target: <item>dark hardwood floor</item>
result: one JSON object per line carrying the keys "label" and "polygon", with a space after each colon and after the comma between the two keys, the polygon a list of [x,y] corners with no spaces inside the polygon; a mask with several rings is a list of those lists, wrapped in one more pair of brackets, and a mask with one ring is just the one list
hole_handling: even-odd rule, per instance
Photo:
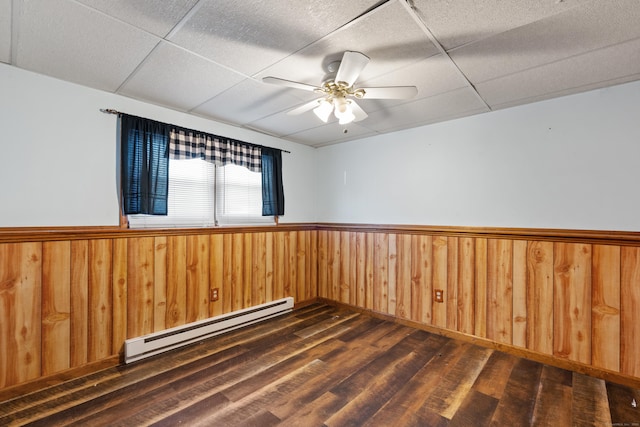
{"label": "dark hardwood floor", "polygon": [[182,349],[126,366],[107,369],[11,399],[0,403],[0,425],[33,425],[132,426],[145,425],[232,426],[236,425],[343,426],[486,426],[625,426],[640,425],[640,410],[633,405],[640,402],[640,391],[485,348],[331,306],[315,304],[286,315]]}

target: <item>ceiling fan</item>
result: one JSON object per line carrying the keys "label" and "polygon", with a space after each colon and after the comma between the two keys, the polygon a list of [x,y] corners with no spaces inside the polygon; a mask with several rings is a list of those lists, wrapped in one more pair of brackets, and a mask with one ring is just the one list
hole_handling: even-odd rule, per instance
{"label": "ceiling fan", "polygon": [[328,67],[328,73],[319,87],[314,86],[303,83],[272,77],[264,77],[262,82],[310,91],[320,94],[322,97],[290,110],[287,114],[292,115],[300,114],[312,109],[321,120],[326,123],[332,112],[342,125],[365,119],[369,115],[356,103],[355,99],[409,99],[417,95],[417,88],[413,86],[371,87],[354,87],[355,82],[361,72],[371,59],[360,52],[346,51],[343,55],[342,60],[330,63]]}

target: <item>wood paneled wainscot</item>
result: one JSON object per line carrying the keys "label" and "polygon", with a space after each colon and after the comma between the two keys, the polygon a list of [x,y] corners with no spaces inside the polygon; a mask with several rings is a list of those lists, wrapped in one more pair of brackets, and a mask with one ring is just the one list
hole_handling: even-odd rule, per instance
{"label": "wood paneled wainscot", "polygon": [[[319,226],[318,245],[318,291],[319,297],[389,316],[435,331],[490,344],[495,347],[535,358],[606,377],[610,374],[633,382],[640,379],[640,244],[637,233],[578,232],[565,230],[464,229],[460,228],[355,226],[326,224]],[[444,290],[444,303],[434,301],[435,289]]]}
{"label": "wood paneled wainscot", "polygon": [[[98,229],[45,231],[29,229],[0,231],[0,388],[17,384],[106,360],[116,364],[126,339],[292,295],[297,303],[316,300],[317,294],[317,232],[313,226],[279,227],[241,230],[124,231]],[[209,298],[211,288],[220,288],[219,301],[212,302]]]}
{"label": "wood paneled wainscot", "polygon": [[[475,341],[523,356],[609,379],[640,383],[640,233],[589,231],[408,226],[380,226],[337,224],[293,224],[259,228],[135,231],[94,228],[83,230],[0,229],[0,389],[48,376],[76,375],[79,370],[118,363],[124,340],[291,295],[297,303],[323,298],[451,336]],[[208,300],[211,287],[220,289],[219,301]],[[444,290],[444,302],[435,302],[433,297],[435,289]]]}

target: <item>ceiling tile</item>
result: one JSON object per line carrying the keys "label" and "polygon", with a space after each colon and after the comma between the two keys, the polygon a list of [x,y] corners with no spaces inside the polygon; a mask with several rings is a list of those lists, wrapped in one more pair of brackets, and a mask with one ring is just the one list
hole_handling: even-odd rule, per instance
{"label": "ceiling tile", "polygon": [[256,2],[229,0],[202,0],[203,4],[197,13],[172,37],[172,41],[226,66],[234,68],[247,75],[251,75],[311,43],[353,19],[365,10],[376,4],[375,0],[357,0],[346,2],[338,0],[319,0],[301,1],[277,0]]}
{"label": "ceiling tile", "polygon": [[298,142],[315,147],[319,147],[338,143],[365,137],[376,135],[376,132],[358,125],[358,123],[352,123],[346,126],[341,126],[336,123],[332,123],[306,130],[286,137]]}
{"label": "ceiling tile", "polygon": [[403,104],[395,107],[371,113],[368,118],[362,121],[362,125],[379,132],[386,132],[398,130],[413,126],[456,118],[465,115],[489,111],[478,98],[472,89],[463,88],[449,92]]}
{"label": "ceiling tile", "polygon": [[170,1],[160,0],[77,0],[79,2],[103,12],[118,19],[162,37],[166,36],[174,27],[199,0],[174,0]]}
{"label": "ceiling tile", "polygon": [[604,2],[593,2],[581,7],[574,8],[566,12],[538,22],[506,32],[451,52],[451,56],[472,82],[478,83],[517,72],[610,45],[623,42],[640,36],[640,0],[617,0]]}
{"label": "ceiling tile", "polygon": [[524,2],[520,0],[425,0],[413,0],[414,7],[418,14],[445,49],[450,49],[506,31],[568,10],[589,0],[541,0]]}
{"label": "ceiling tile", "polygon": [[162,42],[151,54],[142,65],[121,89],[119,93],[136,98],[187,111],[192,109],[239,82],[244,78],[239,74],[231,71],[201,57],[188,52],[167,42]]}
{"label": "ceiling tile", "polygon": [[314,98],[314,94],[303,91],[282,91],[280,88],[250,79],[245,80],[206,102],[193,110],[194,113],[221,120],[241,124],[252,122],[260,118],[289,108],[300,103],[301,99],[299,95],[306,95],[309,100]]}
{"label": "ceiling tile", "polygon": [[455,66],[448,57],[441,55],[436,55],[426,59],[373,79],[361,82],[361,86],[365,87],[392,86],[396,85],[405,86],[414,86],[418,87],[418,93],[413,100],[358,100],[359,104],[369,113],[377,110],[431,96],[469,86],[468,82],[457,70]]}
{"label": "ceiling tile", "polygon": [[47,7],[43,7],[41,1],[32,0],[20,2],[18,30],[17,59],[14,65],[37,72],[103,90],[115,91],[120,85],[157,43],[158,39],[149,34],[125,24],[120,23],[106,16],[75,3],[63,0],[47,0]]}
{"label": "ceiling tile", "polygon": [[357,83],[379,76],[437,54],[437,49],[399,1],[391,1],[317,42],[261,72],[259,77],[272,76],[319,86],[324,78],[329,63],[341,59],[346,50],[358,51],[368,56],[370,61],[359,76]]}
{"label": "ceiling tile", "polygon": [[633,80],[640,78],[640,39],[635,40],[574,57],[479,84],[477,88],[484,99],[495,109],[541,100]]}
{"label": "ceiling tile", "polygon": [[11,63],[11,33],[12,29],[11,20],[11,13],[12,9],[11,4],[11,0],[0,0],[0,62]]}
{"label": "ceiling tile", "polygon": [[[289,115],[286,113],[289,109],[278,112],[254,121],[249,124],[252,128],[263,130],[270,134],[281,136],[294,134],[307,129],[321,126],[324,123],[311,111],[298,115]],[[302,104],[302,102],[297,105],[293,105],[292,108]],[[329,120],[336,120],[332,116]]]}

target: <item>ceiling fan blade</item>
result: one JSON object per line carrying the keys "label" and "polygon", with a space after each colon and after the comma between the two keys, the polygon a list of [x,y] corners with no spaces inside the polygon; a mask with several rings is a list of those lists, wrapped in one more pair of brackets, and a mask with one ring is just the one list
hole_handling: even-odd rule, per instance
{"label": "ceiling fan blade", "polygon": [[319,89],[315,86],[310,85],[303,83],[278,78],[274,77],[265,77],[261,80],[265,83],[273,84],[293,88],[309,91],[315,91]]}
{"label": "ceiling fan blade", "polygon": [[346,83],[348,88],[354,84],[360,73],[368,63],[370,59],[365,55],[359,52],[350,51],[346,51],[343,56],[341,63],[336,75],[335,80],[337,82],[342,82]]}
{"label": "ceiling fan blade", "polygon": [[384,87],[358,88],[364,90],[365,93],[362,99],[409,99],[414,97],[418,92],[417,88],[414,86],[397,86],[393,87]]}
{"label": "ceiling fan blade", "polygon": [[354,122],[360,121],[365,119],[369,116],[368,115],[352,98],[350,101],[352,111],[355,117]]}
{"label": "ceiling fan blade", "polygon": [[304,104],[291,110],[286,113],[288,115],[298,115],[308,111],[311,110],[319,105],[319,103],[320,99],[317,99]]}

